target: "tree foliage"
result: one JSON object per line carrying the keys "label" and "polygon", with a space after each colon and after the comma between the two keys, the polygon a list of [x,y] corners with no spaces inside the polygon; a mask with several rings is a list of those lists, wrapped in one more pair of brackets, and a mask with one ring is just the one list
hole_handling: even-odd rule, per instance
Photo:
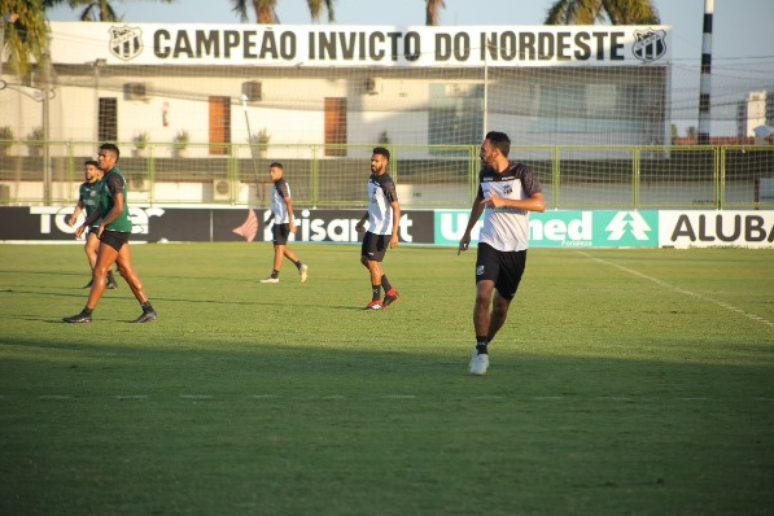
{"label": "tree foliage", "polygon": [[549,9],[545,21],[546,25],[592,25],[598,22],[616,25],[636,25],[659,24],[660,18],[657,9],[651,0],[557,0]]}
{"label": "tree foliage", "polygon": [[426,8],[426,26],[437,26],[440,19],[440,10],[446,7],[444,0],[425,0]]}
{"label": "tree foliage", "polygon": [[[0,17],[9,14],[16,14],[19,18],[13,23],[5,22],[5,44],[8,50],[8,60],[10,67],[20,75],[26,75],[30,69],[31,58],[41,61],[47,45],[47,39],[49,35],[49,29],[45,18],[43,9],[39,2],[26,0],[0,0]],[[0,49],[3,53],[3,59],[6,55],[5,49]]]}

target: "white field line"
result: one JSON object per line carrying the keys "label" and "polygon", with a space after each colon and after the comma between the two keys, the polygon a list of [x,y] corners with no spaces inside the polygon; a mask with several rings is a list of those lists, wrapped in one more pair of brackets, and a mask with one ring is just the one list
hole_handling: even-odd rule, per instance
{"label": "white field line", "polygon": [[681,294],[714,304],[726,310],[740,314],[753,321],[761,323],[774,329],[774,322],[768,320],[760,316],[743,310],[728,303],[694,292],[672,285],[662,280],[647,275],[619,264],[595,257],[585,252],[578,252],[582,255],[589,259],[605,265],[611,266],[623,271],[654,283],[664,288],[672,290]]}

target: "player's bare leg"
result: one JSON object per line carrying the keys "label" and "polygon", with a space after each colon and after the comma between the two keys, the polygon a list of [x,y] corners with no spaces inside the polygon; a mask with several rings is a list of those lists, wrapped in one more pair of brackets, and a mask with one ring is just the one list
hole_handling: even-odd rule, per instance
{"label": "player's bare leg", "polygon": [[490,319],[488,333],[488,338],[491,343],[497,333],[506,321],[510,304],[510,301],[502,297],[497,289],[494,289],[494,298],[492,304],[492,310],[490,315]]}
{"label": "player's bare leg", "polygon": [[134,270],[131,261],[131,249],[129,244],[124,244],[118,254],[116,261],[119,270],[122,276],[126,281],[142,308],[143,314],[133,322],[144,323],[150,322],[158,318],[158,314],[156,313],[148,299],[141,280]]}
{"label": "player's bare leg", "polygon": [[382,303],[380,299],[381,295],[381,287],[383,272],[381,263],[375,260],[368,260],[365,256],[361,256],[361,263],[369,270],[372,289],[372,300],[366,307],[366,309],[378,310],[382,308]]}
{"label": "player's bare leg", "polygon": [[131,250],[129,244],[122,245],[121,251],[118,254],[116,261],[121,275],[126,281],[133,293],[135,297],[141,305],[147,302],[148,298],[145,292],[141,280],[134,270],[131,261]]}
{"label": "player's bare leg", "polygon": [[86,308],[93,310],[99,302],[107,285],[107,273],[115,262],[118,256],[118,252],[110,246],[105,244],[101,244],[98,251],[97,258],[93,271],[92,287],[86,304]]}
{"label": "player's bare leg", "polygon": [[492,301],[492,296],[495,291],[494,286],[494,282],[490,280],[479,280],[476,285],[476,297],[473,315],[473,320],[475,332],[477,336],[489,336],[491,324],[491,315],[490,308]]}
{"label": "player's bare leg", "polygon": [[[496,293],[493,280],[479,280],[476,285],[476,299],[474,307],[473,319],[476,336],[476,348],[469,364],[469,372],[476,375],[482,375],[486,373],[489,365],[488,344],[504,322],[507,311],[507,304],[505,308],[505,313],[502,312],[503,305],[497,298],[503,299]],[[494,298],[494,307],[490,310]]]}
{"label": "player's bare leg", "polygon": [[[99,246],[99,240],[94,233],[88,232],[84,246],[84,251],[87,257],[92,275],[93,279],[93,271],[96,263],[96,259]],[[89,281],[83,288],[91,288],[93,282],[91,278]]]}

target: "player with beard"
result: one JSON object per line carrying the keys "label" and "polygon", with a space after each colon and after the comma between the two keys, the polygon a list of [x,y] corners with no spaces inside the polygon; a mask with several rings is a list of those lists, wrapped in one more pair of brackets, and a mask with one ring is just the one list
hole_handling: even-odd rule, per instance
{"label": "player with beard", "polygon": [[107,273],[115,262],[118,266],[119,271],[128,284],[134,295],[140,304],[143,312],[134,322],[139,323],[148,323],[157,319],[158,315],[149,301],[139,276],[135,272],[132,265],[129,241],[132,231],[132,224],[126,199],[128,190],[125,178],[117,166],[120,155],[118,147],[111,143],[105,143],[100,146],[98,156],[99,167],[104,171],[104,177],[100,184],[97,208],[76,231],[76,237],[80,237],[84,230],[101,218],[95,234],[100,241],[93,276],[93,284],[85,306],[80,313],[63,319],[67,323],[92,323],[92,313],[105,291]]}
{"label": "player with beard", "polygon": [[[377,147],[372,150],[371,165],[371,175],[368,182],[369,202],[368,210],[358,222],[355,229],[359,232],[365,231],[361,248],[361,263],[369,270],[372,290],[372,299],[364,309],[371,310],[379,310],[390,305],[399,299],[400,295],[392,286],[383,270],[382,263],[388,248],[398,247],[398,233],[400,217],[400,209],[395,184],[387,171],[390,158],[390,151],[383,147]],[[385,293],[384,300],[380,299],[382,287]],[[364,230],[366,221],[368,221],[368,229]]]}
{"label": "player with beard", "polygon": [[[72,227],[75,223],[82,212],[84,211],[87,218],[98,206],[99,184],[103,177],[103,172],[99,167],[98,161],[92,160],[87,160],[84,164],[84,169],[85,181],[79,186],[79,198],[74,211],[68,220],[68,225]],[[84,248],[92,273],[96,262],[97,252],[99,245],[99,240],[96,235],[96,231],[98,227],[98,220],[88,228],[85,240]],[[114,289],[118,287],[111,270],[107,272],[107,289]],[[83,288],[91,288],[94,280],[91,279]]]}
{"label": "player with beard", "polygon": [[485,375],[489,365],[488,346],[505,322],[511,302],[515,296],[524,272],[529,244],[529,211],[545,211],[545,202],[540,185],[532,169],[524,164],[509,161],[510,141],[506,133],[491,131],[486,136],[481,146],[480,156],[483,167],[480,173],[478,194],[472,206],[468,224],[459,244],[458,253],[468,249],[471,239],[471,232],[483,211],[485,220],[479,237],[476,266],[476,298],[473,315],[473,320],[476,337],[476,348],[469,364],[469,372],[476,375]]}

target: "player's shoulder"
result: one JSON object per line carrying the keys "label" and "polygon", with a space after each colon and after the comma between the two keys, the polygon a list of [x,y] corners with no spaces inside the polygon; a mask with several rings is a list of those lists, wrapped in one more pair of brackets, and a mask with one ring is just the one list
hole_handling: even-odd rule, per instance
{"label": "player's shoulder", "polygon": [[372,173],[370,177],[369,181],[380,186],[383,186],[389,184],[395,184],[389,173],[384,172],[386,173],[379,175]]}
{"label": "player's shoulder", "polygon": [[511,161],[509,163],[509,167],[508,171],[511,175],[515,176],[519,176],[530,173],[533,171],[527,164],[519,162]]}

